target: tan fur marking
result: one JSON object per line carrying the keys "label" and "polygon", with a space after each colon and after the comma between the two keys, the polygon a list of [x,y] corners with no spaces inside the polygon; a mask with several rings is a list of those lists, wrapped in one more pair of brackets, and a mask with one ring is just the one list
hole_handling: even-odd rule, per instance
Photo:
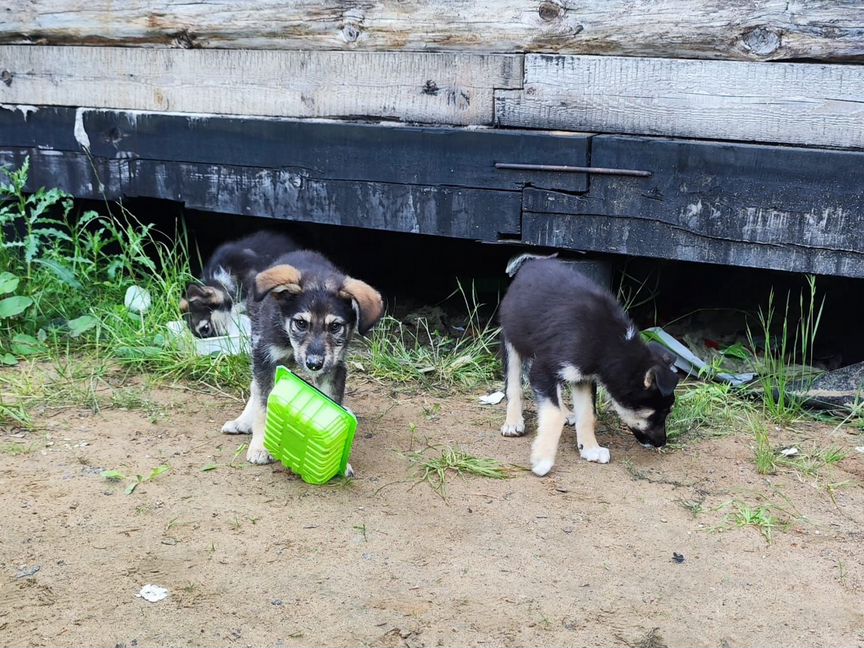
{"label": "tan fur marking", "polygon": [[384,308],[383,299],[379,292],[364,282],[350,277],[346,277],[339,296],[356,301],[360,311],[360,317],[359,330],[361,334],[369,330],[383,315]]}
{"label": "tan fur marking", "polygon": [[180,304],[179,306],[181,313],[185,313],[189,311],[189,302],[184,298],[180,300]]}
{"label": "tan fur marking", "polygon": [[655,377],[653,367],[646,372],[644,379],[644,388],[649,389],[654,385]]}
{"label": "tan fur marking", "polygon": [[271,268],[260,273],[256,277],[255,281],[257,293],[261,296],[272,291],[279,292],[287,291],[294,294],[302,293],[302,289],[300,286],[301,274],[295,267],[287,264],[282,264]]}
{"label": "tan fur marking", "polygon": [[205,286],[191,285],[187,291],[187,300],[189,303],[193,302],[197,303],[199,302],[214,306],[218,306],[224,303],[225,299],[224,293],[211,286]]}

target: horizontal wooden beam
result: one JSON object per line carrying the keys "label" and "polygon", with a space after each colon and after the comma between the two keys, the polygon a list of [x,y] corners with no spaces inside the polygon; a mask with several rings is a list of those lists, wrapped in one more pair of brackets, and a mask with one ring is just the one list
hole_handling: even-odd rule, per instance
{"label": "horizontal wooden beam", "polygon": [[422,185],[442,185],[520,191],[526,185],[572,192],[586,191],[588,184],[586,173],[496,169],[496,163],[547,164],[578,167],[588,165],[590,136],[583,134],[506,130],[439,128],[309,121],[271,118],[251,118],[95,110],[54,107],[37,109],[7,105],[0,109],[0,144],[80,153],[83,143],[94,156],[107,158],[142,159],[270,168],[293,168],[306,177],[335,180],[354,180]]}
{"label": "horizontal wooden beam", "polygon": [[222,213],[458,238],[494,242],[502,235],[518,235],[520,225],[521,193],[449,187],[433,187],[404,184],[327,180],[305,177],[299,169],[270,169],[164,161],[94,158],[86,154],[29,149],[0,149],[0,165],[20,166],[28,155],[31,159],[30,191],[42,186],[58,187],[80,198],[114,200],[136,197],[164,199],[182,203],[188,208]]}
{"label": "horizontal wooden beam", "polygon": [[828,61],[864,61],[864,4],[855,1],[809,0],[657,0],[646,2],[627,0],[500,0],[403,0],[386,2],[359,0],[258,0],[254,2],[190,2],[182,0],[35,0],[17,1],[0,22],[0,43],[64,44],[308,50],[531,52],[754,60],[806,59]]}
{"label": "horizontal wooden beam", "polygon": [[651,170],[651,178],[624,178],[592,176],[589,192],[578,196],[544,190],[526,189],[523,201],[523,241],[540,245],[652,257],[864,278],[864,211],[861,206],[864,177],[864,153],[784,147],[668,140],[615,136],[598,136],[592,139],[592,165],[617,166],[625,162]]}
{"label": "horizontal wooden beam", "polygon": [[0,46],[0,67],[4,80],[0,85],[0,103],[97,107],[136,110],[316,118],[358,118],[461,125],[490,125],[493,117],[493,92],[499,88],[520,88],[522,78],[521,57],[512,55],[211,50],[18,46]]}
{"label": "horizontal wooden beam", "polygon": [[864,66],[789,63],[763,64],[737,62],[605,57],[525,55],[525,87],[496,94],[496,121],[500,126],[557,128],[589,131],[824,146],[864,148]]}

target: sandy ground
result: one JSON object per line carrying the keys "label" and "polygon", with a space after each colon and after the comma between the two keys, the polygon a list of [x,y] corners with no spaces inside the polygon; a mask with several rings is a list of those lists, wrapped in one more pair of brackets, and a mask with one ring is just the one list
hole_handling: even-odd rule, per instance
{"label": "sandy ground", "polygon": [[[8,427],[0,435],[0,645],[6,646],[311,646],[476,646],[614,645],[652,646],[864,646],[864,489],[860,436],[815,427],[794,440],[844,446],[851,457],[813,477],[789,471],[767,478],[756,474],[750,440],[741,435],[707,440],[664,454],[643,449],[628,434],[605,425],[597,436],[612,449],[612,464],[601,466],[580,461],[569,431],[552,475],[542,479],[520,470],[507,480],[450,477],[444,499],[415,477],[405,451],[432,444],[458,444],[471,453],[525,466],[532,437],[505,440],[497,432],[505,406],[479,406],[475,396],[396,395],[387,387],[353,378],[348,401],[361,419],[352,461],[358,475],[352,482],[310,487],[278,466],[254,467],[233,455],[244,438],[219,434],[220,424],[240,411],[238,402],[171,388],[150,393],[153,403],[143,409],[47,412],[36,419],[40,428],[21,437]],[[768,504],[788,525],[768,543],[754,527],[735,527],[731,513],[737,504]],[[172,470],[126,495],[123,485],[99,477],[105,468],[143,476],[163,463]],[[168,599],[150,604],[135,595],[148,582],[169,589]],[[17,445],[31,450],[20,455],[8,449]]]}

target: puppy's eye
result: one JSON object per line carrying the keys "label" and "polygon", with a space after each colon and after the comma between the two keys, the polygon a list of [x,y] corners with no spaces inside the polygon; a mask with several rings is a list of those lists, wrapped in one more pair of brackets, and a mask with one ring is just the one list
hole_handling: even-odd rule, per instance
{"label": "puppy's eye", "polygon": [[335,321],[328,324],[328,331],[332,334],[337,334],[342,331],[344,325],[340,322]]}
{"label": "puppy's eye", "polygon": [[307,331],[309,327],[309,323],[306,320],[299,318],[295,319],[292,319],[292,326],[295,330],[299,332],[303,332]]}

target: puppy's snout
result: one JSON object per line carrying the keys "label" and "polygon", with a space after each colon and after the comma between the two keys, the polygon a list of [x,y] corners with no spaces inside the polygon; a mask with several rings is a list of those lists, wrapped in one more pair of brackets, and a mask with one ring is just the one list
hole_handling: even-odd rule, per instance
{"label": "puppy's snout", "polygon": [[312,371],[318,371],[323,367],[324,363],[324,359],[323,355],[319,355],[307,355],[306,357],[305,364],[308,369]]}
{"label": "puppy's snout", "polygon": [[631,428],[631,430],[638,441],[643,445],[658,448],[665,446],[667,441],[665,428],[655,429],[644,432]]}

